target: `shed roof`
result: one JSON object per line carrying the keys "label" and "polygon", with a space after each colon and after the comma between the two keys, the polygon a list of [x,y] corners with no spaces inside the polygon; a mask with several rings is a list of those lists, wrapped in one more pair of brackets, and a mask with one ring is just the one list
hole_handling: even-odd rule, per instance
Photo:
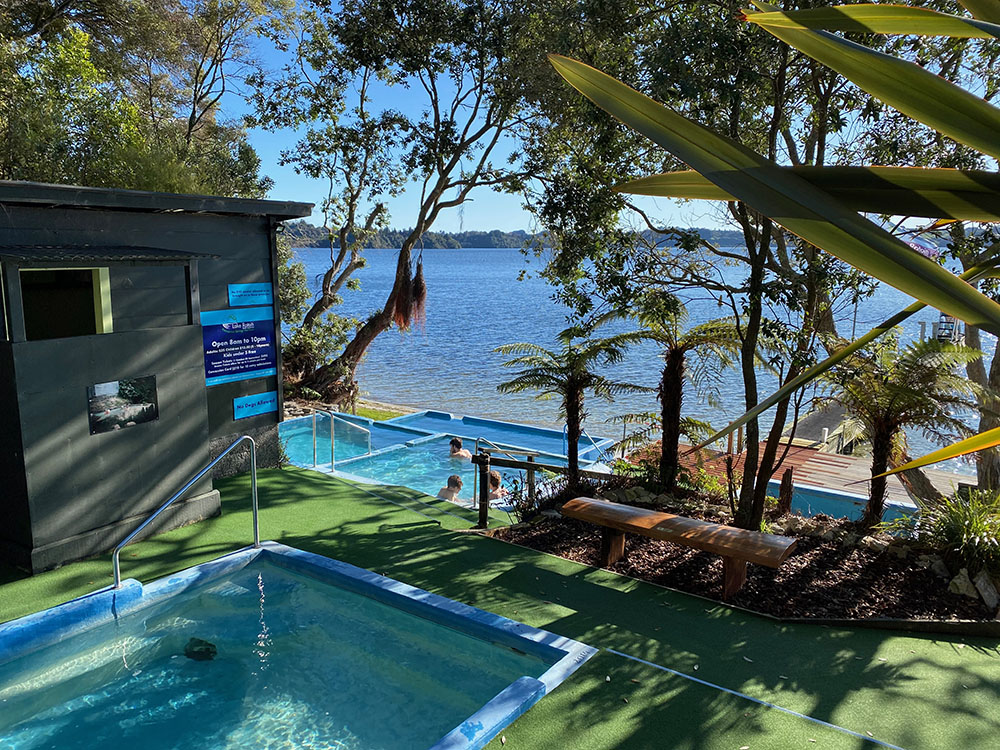
{"label": "shed roof", "polygon": [[306,217],[311,214],[313,204],[307,203],[167,193],[109,188],[97,188],[18,181],[0,181],[0,204],[28,205],[71,208],[86,208],[164,213],[202,213],[273,217],[281,220]]}
{"label": "shed roof", "polygon": [[58,262],[62,263],[117,262],[184,262],[200,259],[219,258],[220,256],[149,247],[133,246],[52,245],[22,245],[18,246],[0,246],[0,258],[20,262]]}

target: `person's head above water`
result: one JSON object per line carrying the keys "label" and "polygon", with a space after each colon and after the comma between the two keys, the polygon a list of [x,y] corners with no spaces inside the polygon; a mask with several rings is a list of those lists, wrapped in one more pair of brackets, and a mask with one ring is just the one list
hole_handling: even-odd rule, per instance
{"label": "person's head above water", "polygon": [[500,488],[501,482],[501,476],[499,472],[495,470],[491,470],[489,474],[489,483],[491,490],[496,490]]}
{"label": "person's head above water", "polygon": [[463,481],[459,475],[449,475],[447,482],[447,487],[456,489],[461,490],[463,485]]}
{"label": "person's head above water", "polygon": [[453,437],[450,441],[450,450],[452,454],[460,452],[463,448],[463,444],[461,438],[457,437]]}

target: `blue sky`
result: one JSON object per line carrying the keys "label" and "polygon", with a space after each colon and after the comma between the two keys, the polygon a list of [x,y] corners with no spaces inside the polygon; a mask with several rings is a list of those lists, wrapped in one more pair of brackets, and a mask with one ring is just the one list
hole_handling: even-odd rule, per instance
{"label": "blue sky", "polygon": [[[432,229],[436,231],[491,230],[513,231],[520,229],[531,231],[535,229],[532,215],[524,209],[522,196],[502,193],[486,187],[474,190],[462,206],[442,211]],[[281,151],[293,147],[299,136],[292,130],[272,132],[256,129],[249,131],[249,138],[261,159],[263,172],[275,182],[269,196],[273,199],[306,202],[316,204],[311,221],[315,224],[322,224],[322,215],[318,207],[327,191],[327,183],[296,173],[293,167],[279,165]],[[666,225],[689,227],[724,227],[720,204],[697,201],[681,205],[666,199],[643,199],[643,207]],[[423,92],[416,87],[408,90],[398,86],[390,88],[380,85],[372,89],[370,110],[399,109],[416,118],[421,108]],[[420,197],[420,186],[411,182],[409,189],[399,196],[388,200],[391,228],[407,228],[413,226]],[[288,54],[279,52],[265,42],[259,42],[258,52],[264,65],[274,72],[288,60]],[[238,117],[246,113],[246,101],[235,91],[226,98],[227,114]],[[500,151],[497,161],[501,161],[514,148],[512,143]]]}
{"label": "blue sky", "polygon": [[[473,192],[463,206],[443,211],[433,227],[434,231],[493,230],[511,231],[522,229],[532,231],[532,215],[524,209],[522,196],[499,193],[488,188],[480,188]],[[251,130],[250,140],[262,160],[262,171],[274,180],[275,184],[270,193],[272,199],[298,201],[319,204],[326,192],[325,182],[294,173],[293,167],[279,165],[280,153],[293,145],[297,138],[295,131],[281,131],[274,133],[258,130]],[[700,201],[677,205],[674,201],[647,199],[645,206],[666,223],[679,226],[724,227],[718,204]],[[419,200],[419,188],[414,183],[412,189],[389,201],[390,225],[396,228],[407,228],[413,225]],[[322,218],[317,207],[311,220],[315,224],[321,223]],[[376,100],[373,104],[382,107],[387,105]]]}

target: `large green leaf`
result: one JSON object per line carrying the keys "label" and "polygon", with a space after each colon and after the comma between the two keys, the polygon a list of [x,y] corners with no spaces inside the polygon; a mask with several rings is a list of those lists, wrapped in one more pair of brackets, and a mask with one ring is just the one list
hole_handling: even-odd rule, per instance
{"label": "large green leaf", "polygon": [[[831,195],[851,210],[872,213],[985,222],[1000,222],[1000,174],[990,172],[900,167],[829,167],[799,166],[795,167],[781,167]],[[729,201],[735,198],[695,171],[680,171],[641,178],[615,187],[616,192],[676,198],[718,200]]]}
{"label": "large green leaf", "polygon": [[959,0],[959,3],[969,11],[975,18],[1000,25],[1000,0]]}
{"label": "large green leaf", "polygon": [[[728,435],[791,395],[796,391],[860,350],[913,315],[926,307],[922,302],[916,302],[882,322],[868,333],[835,352],[826,359],[807,369],[784,385],[753,408],[698,445],[690,450],[695,451],[705,447]],[[970,282],[991,276],[997,276],[994,263],[986,265],[974,266],[959,277]]]}
{"label": "large green leaf", "polygon": [[912,469],[921,468],[925,466],[990,448],[1000,445],[1000,428],[995,428],[965,439],[951,445],[909,462],[892,470],[876,476],[888,476]]}
{"label": "large green leaf", "polygon": [[970,324],[1000,335],[1000,306],[945,269],[916,252],[884,230],[845,207],[828,194],[749,149],[680,115],[588,65],[561,56],[549,55],[553,65],[568,82],[601,107],[675,155],[713,183],[803,239],[888,284]]}
{"label": "large green leaf", "polygon": [[864,90],[903,113],[954,139],[996,158],[1000,158],[1000,110],[969,92],[915,64],[871,49],[826,32],[766,25],[765,16],[774,17],[772,13],[748,13],[746,19],[753,23],[759,23],[772,35],[843,75]]}
{"label": "large green leaf", "polygon": [[860,4],[807,9],[787,12],[775,11],[754,15],[750,20],[762,26],[773,28],[808,29],[849,32],[934,36],[945,36],[957,38],[985,38],[1000,37],[1000,25],[966,17],[937,12],[930,9],[896,5],[879,5]]}

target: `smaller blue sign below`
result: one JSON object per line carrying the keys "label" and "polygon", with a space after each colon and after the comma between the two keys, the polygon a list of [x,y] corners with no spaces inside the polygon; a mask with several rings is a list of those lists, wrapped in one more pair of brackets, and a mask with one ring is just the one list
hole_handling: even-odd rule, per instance
{"label": "smaller blue sign below", "polygon": [[273,301],[272,285],[268,283],[247,283],[243,284],[228,284],[228,291],[229,305],[235,307],[241,306],[270,305]]}
{"label": "smaller blue sign below", "polygon": [[277,411],[278,407],[278,396],[277,391],[266,392],[266,393],[255,394],[248,396],[240,397],[233,399],[234,411],[234,420],[238,420],[244,418]]}

